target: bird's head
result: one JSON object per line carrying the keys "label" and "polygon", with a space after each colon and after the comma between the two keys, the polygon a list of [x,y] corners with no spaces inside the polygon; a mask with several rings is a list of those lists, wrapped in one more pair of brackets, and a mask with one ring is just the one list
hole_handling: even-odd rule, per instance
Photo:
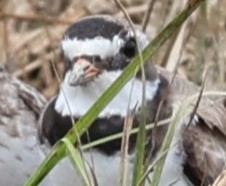
{"label": "bird's head", "polygon": [[142,50],[147,46],[148,40],[145,34],[139,29],[135,27],[136,35],[134,33],[129,25],[126,20],[119,19],[113,18],[109,16],[93,16],[84,18],[74,24],[67,29],[62,39],[61,44],[64,56],[66,63],[65,78],[67,79],[69,85],[72,86],[85,85],[94,80],[104,72],[120,72],[130,63],[132,58],[137,54],[138,50],[138,45]]}

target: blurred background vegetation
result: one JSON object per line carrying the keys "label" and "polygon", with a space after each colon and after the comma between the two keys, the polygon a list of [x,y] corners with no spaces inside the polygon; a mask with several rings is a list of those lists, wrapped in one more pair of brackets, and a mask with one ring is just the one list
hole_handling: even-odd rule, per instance
{"label": "blurred background vegetation", "polygon": [[[62,56],[60,50],[60,39],[66,28],[75,21],[84,16],[96,14],[109,14],[115,16],[124,17],[113,1],[105,0],[4,0],[0,0],[0,64],[6,68],[12,74],[35,87],[40,91],[48,98],[52,97],[56,93],[59,83],[54,72],[53,63],[54,63],[61,79],[62,78],[63,66]],[[186,22],[178,33],[165,44],[152,59],[154,63],[165,67],[172,72],[179,62],[177,73],[184,78],[186,78],[198,84],[202,81],[203,70],[211,66],[207,79],[207,88],[226,90],[226,13],[225,9],[226,5],[226,0],[207,0]],[[154,37],[185,5],[190,0],[158,0],[153,2],[153,6],[146,31],[150,39]],[[141,24],[150,2],[146,0],[121,0],[132,20],[137,24]]]}

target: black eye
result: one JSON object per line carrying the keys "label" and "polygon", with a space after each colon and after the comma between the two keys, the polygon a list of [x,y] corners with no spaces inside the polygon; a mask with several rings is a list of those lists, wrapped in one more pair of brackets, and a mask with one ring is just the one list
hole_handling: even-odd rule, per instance
{"label": "black eye", "polygon": [[136,44],[136,42],[134,38],[130,38],[125,44],[123,48],[122,47],[121,51],[126,57],[131,58],[135,56],[136,54],[137,49]]}

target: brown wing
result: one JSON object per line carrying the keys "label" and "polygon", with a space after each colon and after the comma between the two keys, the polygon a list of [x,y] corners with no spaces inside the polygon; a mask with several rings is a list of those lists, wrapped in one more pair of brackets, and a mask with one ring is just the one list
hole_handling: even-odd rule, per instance
{"label": "brown wing", "polygon": [[[200,103],[196,113],[196,119],[187,129],[187,125],[188,119],[192,112],[187,113],[184,117],[182,125],[182,138],[184,150],[187,156],[184,168],[185,173],[192,181],[196,185],[202,185],[200,184],[207,185],[212,184],[213,182],[226,166],[226,97],[203,97]],[[182,100],[187,96],[198,92],[199,88],[190,82],[183,79],[181,79],[177,76],[172,84],[171,91],[172,89],[172,95],[171,97],[172,101],[178,99]],[[165,70],[157,67],[159,73],[169,80],[172,78],[172,74],[169,73]]]}
{"label": "brown wing", "polygon": [[209,101],[205,100],[202,101],[196,113],[199,119],[193,123],[188,129],[184,129],[183,141],[184,149],[187,155],[187,160],[185,166],[185,170],[187,174],[191,178],[196,180],[196,183],[201,184],[202,182],[206,185],[212,184],[216,178],[222,171],[225,167],[226,163],[226,132],[225,128],[226,124],[226,110],[222,103],[223,102],[223,98]]}

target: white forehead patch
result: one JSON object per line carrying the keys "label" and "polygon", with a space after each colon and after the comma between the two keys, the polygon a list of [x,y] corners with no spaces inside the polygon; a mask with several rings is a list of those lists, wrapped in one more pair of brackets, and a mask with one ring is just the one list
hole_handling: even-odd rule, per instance
{"label": "white forehead patch", "polygon": [[[61,45],[65,56],[69,58],[68,59],[72,60],[76,57],[78,57],[84,55],[90,55],[88,56],[96,55],[101,57],[101,59],[105,59],[106,57],[110,57],[115,55],[116,54],[117,54],[124,44],[125,41],[117,35],[115,36],[114,36],[112,40],[100,36],[90,39],[88,39],[80,40],[76,38],[71,39],[69,38],[65,38],[61,41]],[[148,42],[148,40],[145,34],[140,31],[136,31],[138,46],[142,49],[143,49],[147,46]],[[127,37],[131,37],[133,35],[132,32],[129,32]]]}
{"label": "white forehead patch", "polygon": [[[91,82],[86,86],[79,86],[73,87],[68,84],[69,76],[70,78],[71,71],[68,71],[61,85],[60,91],[55,106],[57,112],[64,116],[70,116],[72,112],[73,117],[84,115],[103,93],[120,75],[123,71],[118,71],[104,72],[100,75],[92,82]],[[142,99],[142,81],[138,79],[130,80],[121,90],[99,115],[99,117],[107,117],[113,114],[124,116],[126,117],[129,100],[132,82],[133,84],[133,90],[130,103],[130,108],[132,108],[136,105],[141,107]],[[146,99],[152,100],[156,93],[157,92],[160,80],[158,79],[152,81],[146,81]],[[68,101],[68,105],[65,99],[65,95]],[[70,112],[68,107],[68,106],[70,107]]]}
{"label": "white forehead patch", "polygon": [[97,55],[101,57],[102,59],[117,54],[121,47],[123,46],[124,42],[122,39],[115,35],[112,41],[103,37],[101,37],[99,36],[92,39],[79,40],[76,38],[73,39],[67,38],[63,40],[62,40],[61,44],[65,55],[66,56],[71,60],[76,57],[78,57],[82,55]]}

